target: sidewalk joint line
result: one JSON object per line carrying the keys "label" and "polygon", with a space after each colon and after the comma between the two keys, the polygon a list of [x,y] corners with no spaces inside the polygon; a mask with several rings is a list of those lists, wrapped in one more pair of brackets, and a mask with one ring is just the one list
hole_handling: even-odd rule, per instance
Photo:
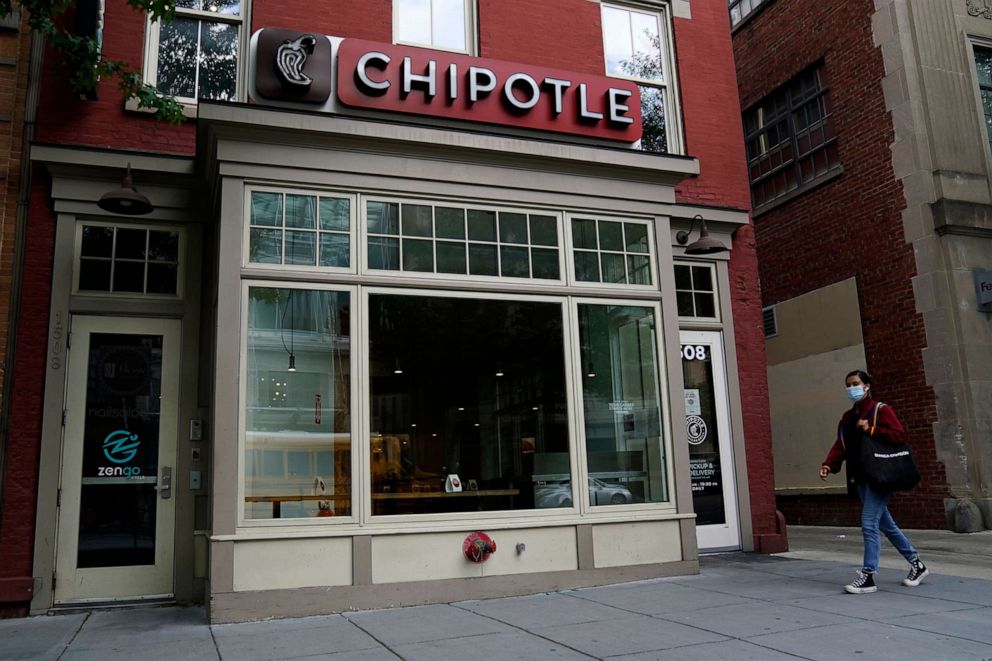
{"label": "sidewalk joint line", "polygon": [[81,631],[81,630],[92,614],[92,611],[86,611],[83,619],[58,656],[57,659],[61,659],[65,654],[69,648]]}

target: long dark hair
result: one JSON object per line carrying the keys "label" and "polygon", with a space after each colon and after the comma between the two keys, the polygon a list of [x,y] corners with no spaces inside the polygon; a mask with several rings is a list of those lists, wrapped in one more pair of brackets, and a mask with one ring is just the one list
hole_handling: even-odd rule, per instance
{"label": "long dark hair", "polygon": [[870,375],[866,372],[862,370],[855,370],[848,373],[845,377],[845,385],[847,379],[853,376],[857,375],[864,385],[871,385],[872,379]]}

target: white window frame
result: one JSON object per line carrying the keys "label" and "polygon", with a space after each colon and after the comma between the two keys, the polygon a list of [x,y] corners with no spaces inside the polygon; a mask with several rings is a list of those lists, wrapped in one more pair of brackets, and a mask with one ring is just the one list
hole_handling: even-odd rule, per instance
{"label": "white window frame", "polygon": [[[703,261],[673,260],[673,291],[687,291],[678,289],[676,284],[674,271],[676,267],[680,266],[695,267],[704,267],[709,269],[713,286],[713,293],[715,315],[711,317],[689,316],[678,315],[679,322],[720,322],[722,318],[722,312],[720,302],[720,291],[718,279],[718,272],[715,263]],[[693,296],[698,290],[692,289]],[[701,290],[698,293],[708,293]],[[677,300],[676,302],[676,312],[677,310]]]}
{"label": "white window frame", "polygon": [[646,2],[642,4],[601,2],[601,11],[607,8],[653,16],[657,21],[660,38],[662,77],[663,82],[610,73],[607,69],[608,65],[605,56],[607,46],[605,29],[601,31],[604,51],[604,71],[606,76],[630,81],[642,86],[657,88],[664,91],[665,107],[667,154],[679,155],[684,153],[682,126],[681,104],[678,95],[679,86],[677,76],[671,10],[667,3]]}
{"label": "white window frame", "polygon": [[[238,49],[234,101],[242,102],[246,100],[248,61],[248,52],[251,0],[241,0],[241,11],[239,15],[230,15],[178,7],[175,10],[175,18],[187,18],[238,25],[239,29]],[[158,70],[158,59],[161,19],[153,21],[150,14],[146,22],[143,64],[144,81],[151,86],[157,86]],[[176,97],[188,112],[196,108],[198,100],[190,97]]]}
{"label": "white window frame", "polygon": [[[360,212],[359,216],[361,248],[359,258],[361,275],[387,276],[447,281],[483,282],[508,284],[523,289],[536,286],[566,286],[567,282],[565,259],[567,251],[563,229],[563,215],[561,211],[536,207],[518,207],[469,203],[439,198],[429,199],[368,194],[359,195]],[[411,271],[370,269],[368,265],[368,238],[367,205],[369,201],[376,202],[437,206],[448,206],[463,209],[495,212],[497,216],[497,241],[488,243],[497,247],[497,264],[501,265],[499,248],[505,245],[530,248],[549,249],[553,247],[531,244],[505,244],[499,241],[498,214],[502,212],[555,217],[557,226],[558,239],[559,279],[550,279],[529,277],[523,278],[499,275],[492,276]],[[434,263],[436,268],[437,261],[436,246],[438,240],[435,227],[434,235],[430,239],[434,245]],[[397,239],[403,239],[401,224]],[[463,240],[467,245],[474,242],[467,237]],[[425,240],[429,237],[411,237]],[[528,239],[530,231],[528,222]]]}
{"label": "white window frame", "polygon": [[[393,0],[392,4],[393,8],[392,34],[394,44],[419,47],[474,56],[478,55],[477,14],[477,0],[462,0],[464,6],[465,24],[464,29],[465,49],[455,49],[438,46],[433,43],[425,43],[410,41],[403,41],[398,38],[401,19],[400,14],[400,4],[399,0]],[[432,9],[434,0],[430,0]]]}
{"label": "white window frame", "polygon": [[[363,501],[359,490],[364,488],[362,480],[356,479],[361,469],[361,463],[355,440],[360,428],[360,386],[366,379],[356,371],[361,340],[357,335],[360,299],[358,288],[354,286],[326,283],[244,279],[241,288],[241,326],[240,351],[242,358],[239,368],[238,453],[237,465],[238,479],[237,526],[247,528],[258,528],[310,526],[341,526],[355,524],[363,517],[359,510]],[[247,452],[248,324],[249,292],[250,288],[317,290],[349,294],[350,315],[349,324],[350,348],[349,352],[351,443],[351,516],[249,519],[245,514]]]}
{"label": "white window frame", "polygon": [[[316,273],[343,273],[352,274],[357,273],[357,265],[359,234],[356,230],[359,217],[355,207],[360,203],[359,194],[331,189],[308,189],[245,184],[243,228],[242,267],[248,269],[262,269],[282,272],[297,271]],[[312,266],[308,265],[279,263],[275,264],[250,261],[251,197],[253,192],[313,196],[318,198],[316,227],[313,231],[319,236],[316,247],[316,264]],[[320,232],[319,197],[345,198],[350,200],[349,231],[349,267],[341,267],[319,266],[319,237]],[[285,227],[285,201],[283,207],[283,225],[269,228],[283,230],[283,259],[285,256],[285,232],[295,229]],[[339,234],[343,232],[333,231]]]}
{"label": "white window frame", "polygon": [[[655,240],[655,224],[653,220],[626,216],[614,216],[593,212],[567,212],[565,216],[565,225],[568,259],[568,279],[571,286],[582,288],[612,289],[631,292],[646,291],[657,292],[660,288]],[[624,250],[625,261],[627,255],[642,255],[647,257],[650,265],[652,281],[650,285],[622,283],[610,283],[601,281],[581,281],[576,278],[574,256],[576,251],[572,228],[574,220],[589,220],[640,224],[646,226],[646,232],[648,240],[648,253],[629,253]],[[594,253],[600,255],[604,252],[598,247]],[[592,249],[577,249],[581,252],[592,252]],[[616,254],[613,250],[605,252]],[[600,274],[602,279],[602,270],[600,266]]]}
{"label": "white window frame", "polygon": [[[184,299],[185,270],[186,266],[186,229],[180,226],[145,223],[132,223],[82,219],[77,219],[74,236],[72,282],[72,295],[121,299],[125,298],[146,300],[179,301]],[[176,232],[178,236],[177,269],[176,273],[177,281],[175,294],[79,290],[79,283],[81,263],[81,250],[83,226],[98,226],[119,229],[149,230],[153,231]],[[147,259],[146,254],[145,265],[156,262]],[[112,256],[111,263],[116,260]]]}

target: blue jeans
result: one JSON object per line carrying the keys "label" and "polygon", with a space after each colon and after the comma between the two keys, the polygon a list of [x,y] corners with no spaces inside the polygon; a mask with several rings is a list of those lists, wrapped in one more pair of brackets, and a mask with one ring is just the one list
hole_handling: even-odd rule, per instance
{"label": "blue jeans", "polygon": [[864,555],[863,570],[872,573],[877,572],[881,547],[880,532],[884,534],[903,557],[910,561],[918,557],[918,552],[897,526],[887,508],[889,493],[873,490],[867,483],[857,483],[859,496],[863,504],[861,523],[864,542]]}

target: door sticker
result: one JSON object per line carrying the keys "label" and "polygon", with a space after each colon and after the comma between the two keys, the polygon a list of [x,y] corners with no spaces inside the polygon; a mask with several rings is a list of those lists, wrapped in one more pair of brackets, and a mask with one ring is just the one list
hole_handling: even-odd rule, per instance
{"label": "door sticker", "polygon": [[685,413],[687,415],[697,416],[701,415],[700,389],[684,389]]}
{"label": "door sticker", "polygon": [[692,445],[700,445],[706,440],[708,433],[707,425],[703,419],[697,415],[688,415],[686,418],[686,427],[688,442]]}

